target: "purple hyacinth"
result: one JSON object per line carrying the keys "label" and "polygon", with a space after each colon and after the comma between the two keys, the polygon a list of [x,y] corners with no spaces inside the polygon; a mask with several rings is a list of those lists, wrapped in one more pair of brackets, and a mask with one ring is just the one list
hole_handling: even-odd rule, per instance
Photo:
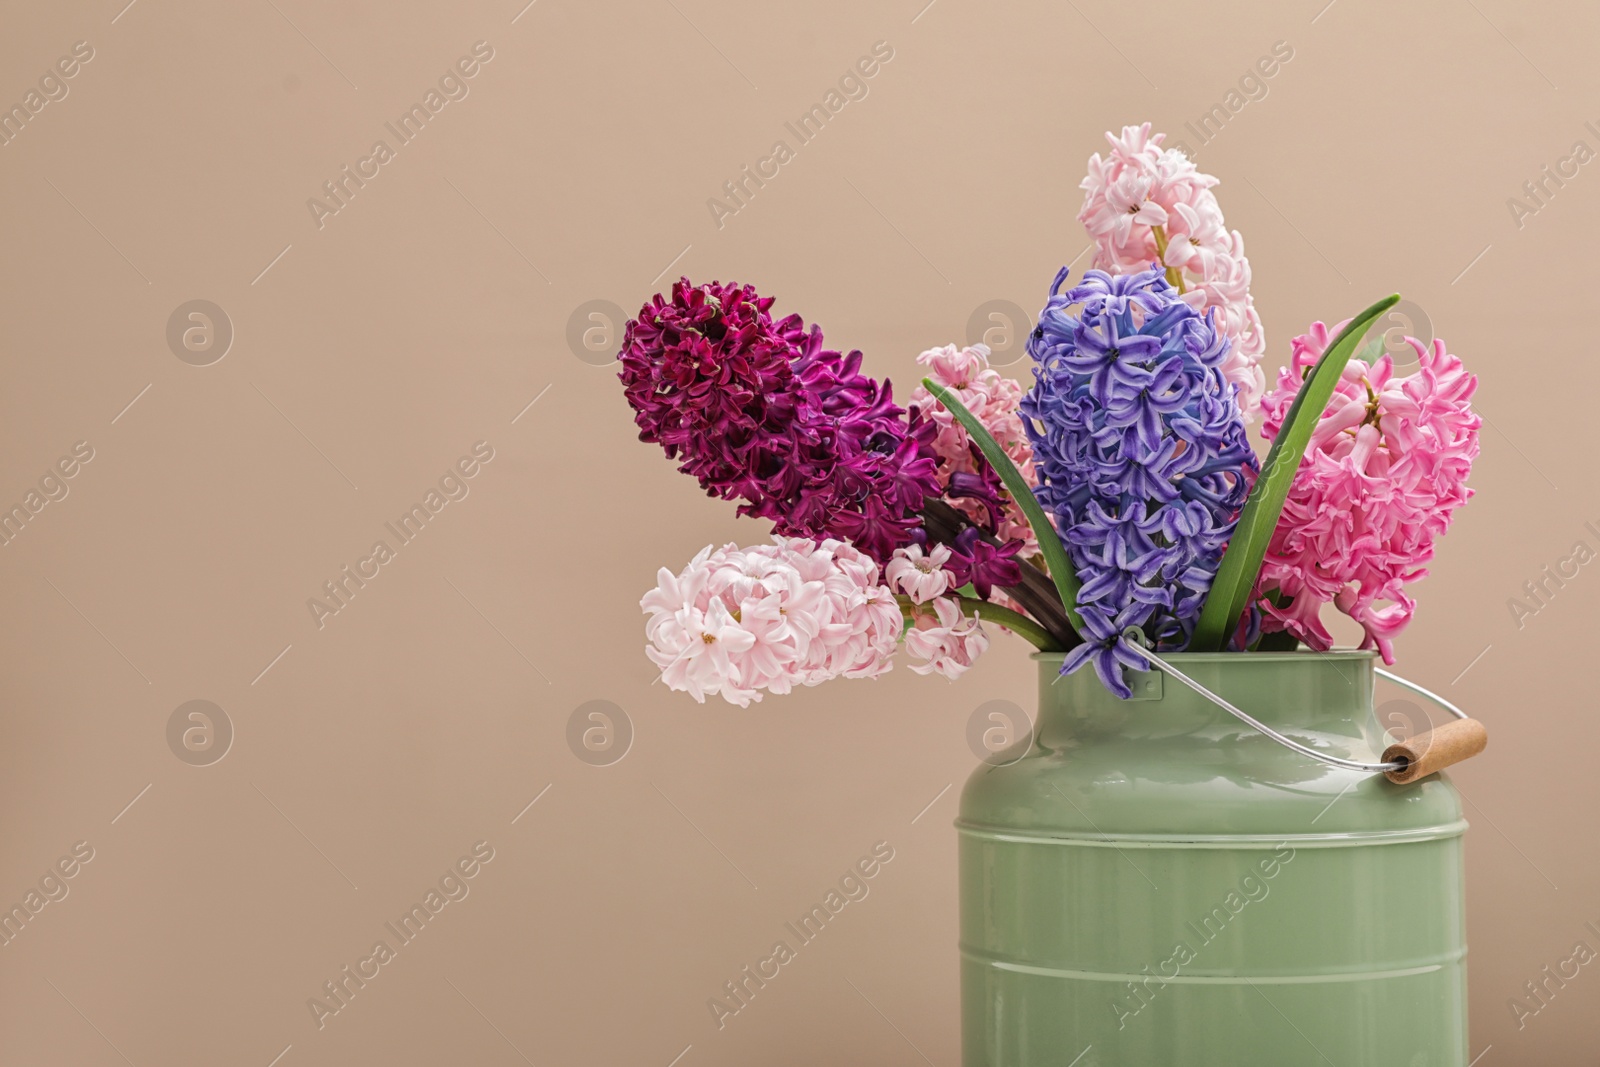
{"label": "purple hyacinth", "polygon": [[950,546],[951,554],[946,566],[953,576],[957,585],[971,584],[981,599],[989,600],[994,586],[1016,586],[1021,580],[1021,566],[1015,558],[1024,545],[1022,540],[1012,540],[1000,545],[994,545],[983,539],[978,527],[967,527],[958,535]]}
{"label": "purple hyacinth", "polygon": [[1229,344],[1210,319],[1184,302],[1159,268],[1118,277],[1090,269],[1077,285],[1061,293],[1068,271],[1060,271],[1027,348],[1035,363],[1036,384],[1020,405],[1039,477],[1038,500],[1052,516],[1082,584],[1076,605],[1084,621],[1084,644],[1069,652],[1061,671],[1068,674],[1091,662],[1108,688],[1124,698],[1130,694],[1121,669],[1149,665],[1120,637],[1126,628],[1138,626],[1157,651],[1186,647],[1257,469],[1232,384],[1220,372]]}
{"label": "purple hyacinth", "polygon": [[773,299],[759,296],[752,287],[714,282],[699,287],[682,278],[667,297],[657,294],[625,328],[619,373],[643,440],[657,443],[712,496],[742,501],[738,513],[772,520],[781,535],[846,539],[881,562],[913,539],[926,498],[940,495],[931,440],[936,428],[893,404],[891,386],[860,374],[861,353],[824,350],[820,327],[807,328],[797,314],[775,322],[769,312]]}

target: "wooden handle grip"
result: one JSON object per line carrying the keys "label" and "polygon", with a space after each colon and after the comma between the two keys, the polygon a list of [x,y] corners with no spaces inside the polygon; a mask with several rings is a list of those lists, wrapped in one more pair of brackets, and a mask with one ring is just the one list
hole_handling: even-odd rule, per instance
{"label": "wooden handle grip", "polygon": [[1398,784],[1408,784],[1481,753],[1487,745],[1487,731],[1481,722],[1473,719],[1459,719],[1385,748],[1382,757],[1383,762],[1402,760],[1406,763],[1401,769],[1385,772],[1387,779]]}

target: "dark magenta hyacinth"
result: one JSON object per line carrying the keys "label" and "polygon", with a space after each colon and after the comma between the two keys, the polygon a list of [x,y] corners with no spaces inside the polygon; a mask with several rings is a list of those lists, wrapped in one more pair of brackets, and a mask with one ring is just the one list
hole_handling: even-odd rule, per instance
{"label": "dark magenta hyacinth", "polygon": [[940,495],[931,443],[933,427],[893,403],[891,386],[860,374],[861,353],[825,350],[821,329],[792,314],[776,322],[769,312],[774,298],[760,296],[751,286],[714,282],[696,286],[684,278],[673,285],[670,296],[655,295],[625,327],[619,373],[643,441],[655,442],[713,497],[740,501],[739,514],[772,520],[779,535],[845,538],[881,562],[912,540],[926,499]]}

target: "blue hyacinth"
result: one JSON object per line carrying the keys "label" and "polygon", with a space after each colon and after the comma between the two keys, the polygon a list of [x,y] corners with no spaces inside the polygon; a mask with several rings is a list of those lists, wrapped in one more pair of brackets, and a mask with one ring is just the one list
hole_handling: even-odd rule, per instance
{"label": "blue hyacinth", "polygon": [[1068,653],[1061,671],[1068,674],[1091,662],[1106,687],[1124,698],[1130,695],[1121,667],[1144,669],[1149,664],[1120,637],[1128,627],[1139,627],[1156,650],[1180,650],[1187,646],[1257,468],[1234,390],[1219,371],[1230,342],[1171,287],[1161,269],[1116,276],[1090,269],[1076,286],[1061,292],[1067,269],[1057,274],[1048,303],[1028,343],[1037,381],[1020,406],[1033,449],[1040,505],[1051,515],[1082,584],[1077,600],[1085,642]]}

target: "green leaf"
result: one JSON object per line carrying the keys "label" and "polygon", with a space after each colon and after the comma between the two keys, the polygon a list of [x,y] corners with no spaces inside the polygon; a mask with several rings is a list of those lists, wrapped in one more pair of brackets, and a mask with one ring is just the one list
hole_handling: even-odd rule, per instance
{"label": "green leaf", "polygon": [[1032,529],[1071,625],[1081,635],[1084,629],[1082,620],[1076,609],[1076,597],[1081,584],[1056,532],[1026,481],[991,435],[952,392],[926,377],[922,383],[959,421],[993,468],[998,472],[1006,488],[1021,508]]}
{"label": "green leaf", "polygon": [[1314,430],[1330,400],[1342,372],[1372,322],[1400,300],[1398,293],[1381,299],[1353,318],[1335,339],[1306,378],[1290,408],[1241,513],[1188,648],[1197,652],[1222,650],[1246,607],[1279,517]]}

